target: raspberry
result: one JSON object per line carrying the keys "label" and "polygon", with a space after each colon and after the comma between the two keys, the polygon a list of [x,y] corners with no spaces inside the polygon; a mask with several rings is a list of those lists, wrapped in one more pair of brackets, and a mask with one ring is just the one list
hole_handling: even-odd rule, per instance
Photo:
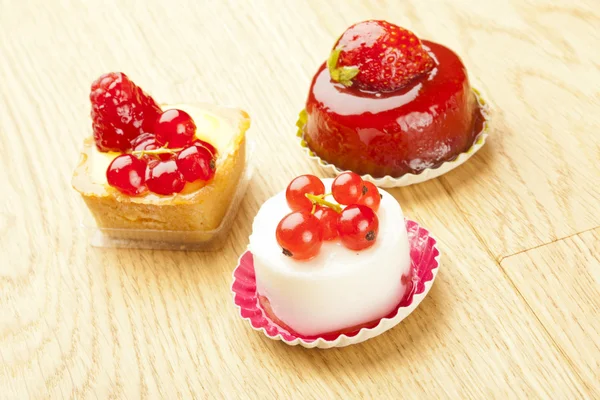
{"label": "raspberry", "polygon": [[132,82],[123,72],[112,72],[102,75],[92,83],[90,97],[92,108],[91,114],[94,140],[99,151],[116,151],[123,152],[131,148],[130,142],[142,133],[151,132],[155,122],[162,111],[153,99]]}

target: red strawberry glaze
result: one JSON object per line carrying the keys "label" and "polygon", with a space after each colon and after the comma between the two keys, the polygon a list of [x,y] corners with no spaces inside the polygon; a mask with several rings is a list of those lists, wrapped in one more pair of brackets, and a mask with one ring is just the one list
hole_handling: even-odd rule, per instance
{"label": "red strawberry glaze", "polygon": [[312,81],[306,106],[308,118],[304,130],[304,137],[310,149],[323,159],[339,168],[377,177],[388,175],[397,177],[407,173],[418,173],[427,168],[434,168],[468,150],[482,129],[484,120],[479,103],[470,86],[465,68],[458,56],[447,47],[428,41],[421,41],[436,62],[436,67],[399,90],[387,93],[368,92],[333,82],[324,63],[320,68]]}

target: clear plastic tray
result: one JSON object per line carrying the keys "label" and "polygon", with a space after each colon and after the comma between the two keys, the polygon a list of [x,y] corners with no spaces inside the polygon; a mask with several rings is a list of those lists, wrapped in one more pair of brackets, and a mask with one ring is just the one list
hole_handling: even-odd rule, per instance
{"label": "clear plastic tray", "polygon": [[254,172],[254,167],[252,160],[255,149],[255,143],[247,140],[246,147],[246,157],[245,168],[229,207],[218,228],[210,231],[185,231],[111,228],[99,228],[90,212],[82,219],[81,226],[92,246],[103,248],[128,248],[170,250],[205,251],[214,251],[223,247],[236,216],[239,206]]}

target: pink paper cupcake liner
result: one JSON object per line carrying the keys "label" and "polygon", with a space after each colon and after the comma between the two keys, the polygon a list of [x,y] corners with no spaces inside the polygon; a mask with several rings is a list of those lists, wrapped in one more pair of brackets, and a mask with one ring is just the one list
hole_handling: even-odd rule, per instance
{"label": "pink paper cupcake liner", "polygon": [[248,250],[241,256],[233,273],[233,279],[232,290],[235,304],[238,308],[241,317],[249,322],[253,329],[263,332],[266,336],[274,340],[280,340],[289,345],[299,345],[309,348],[317,347],[322,348],[341,347],[362,342],[378,335],[395,326],[410,314],[426,296],[432,285],[439,269],[440,252],[437,246],[437,242],[427,229],[420,227],[418,223],[407,219],[405,220],[409,240],[412,274],[412,285],[395,310],[388,315],[376,321],[372,325],[350,333],[318,336],[304,336],[288,331],[269,318],[262,309],[258,298],[252,253]]}

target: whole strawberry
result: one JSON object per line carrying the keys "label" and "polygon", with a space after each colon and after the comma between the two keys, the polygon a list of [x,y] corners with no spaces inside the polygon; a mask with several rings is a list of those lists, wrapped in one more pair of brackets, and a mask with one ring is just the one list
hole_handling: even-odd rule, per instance
{"label": "whole strawberry", "polygon": [[137,86],[124,74],[120,72],[112,72],[102,75],[92,83],[90,97],[92,108],[91,113],[94,139],[97,147],[100,151],[118,151],[123,152],[131,148],[131,141],[144,132],[151,132],[155,122],[162,111],[154,100]]}
{"label": "whole strawberry", "polygon": [[384,21],[370,20],[351,25],[342,35],[335,45],[328,61],[328,67],[332,80],[367,91],[382,92],[393,91],[403,87],[417,77],[426,73],[433,69],[435,62],[423,47],[421,41],[410,31]]}

